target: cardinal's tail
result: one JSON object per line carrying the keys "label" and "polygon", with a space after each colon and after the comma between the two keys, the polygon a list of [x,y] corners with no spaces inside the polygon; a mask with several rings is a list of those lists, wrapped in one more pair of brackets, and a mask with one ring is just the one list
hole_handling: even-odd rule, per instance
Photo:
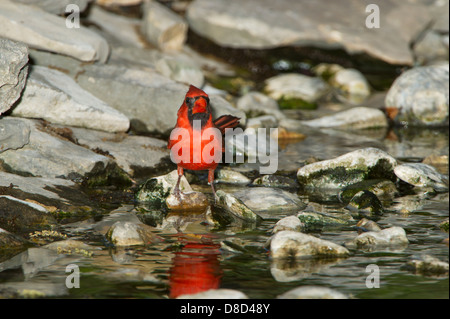
{"label": "cardinal's tail", "polygon": [[215,126],[220,130],[222,134],[225,134],[225,129],[228,128],[233,128],[239,125],[239,122],[240,118],[230,115],[223,115],[213,121]]}

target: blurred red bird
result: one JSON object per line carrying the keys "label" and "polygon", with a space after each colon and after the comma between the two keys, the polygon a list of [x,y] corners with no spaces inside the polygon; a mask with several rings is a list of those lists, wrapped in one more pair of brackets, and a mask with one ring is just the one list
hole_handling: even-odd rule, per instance
{"label": "blurred red bird", "polygon": [[[192,85],[191,84],[182,104],[177,113],[177,122],[173,132],[177,129],[183,129],[189,133],[189,137],[178,136],[178,139],[169,139],[168,147],[171,151],[172,159],[176,159],[178,175],[177,183],[174,189],[174,194],[179,197],[180,193],[179,185],[185,169],[194,170],[208,170],[208,182],[210,183],[215,199],[216,195],[213,183],[214,179],[214,172],[218,165],[217,157],[220,159],[223,151],[222,142],[222,136],[218,139],[211,138],[204,140],[202,138],[204,131],[210,128],[216,128],[223,136],[226,128],[233,128],[239,125],[239,118],[229,115],[225,115],[221,116],[215,120],[212,120],[212,114],[209,97],[204,91]],[[180,150],[188,149],[191,152],[189,158],[180,161]],[[196,155],[201,156],[201,160],[194,161]],[[210,149],[220,153],[211,154]],[[205,154],[202,153],[206,150]]]}

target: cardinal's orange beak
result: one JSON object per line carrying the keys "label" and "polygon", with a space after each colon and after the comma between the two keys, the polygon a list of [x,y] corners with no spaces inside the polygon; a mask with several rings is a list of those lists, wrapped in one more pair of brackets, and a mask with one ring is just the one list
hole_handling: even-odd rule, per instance
{"label": "cardinal's orange beak", "polygon": [[206,98],[201,97],[195,101],[194,107],[192,109],[192,114],[201,113],[205,113],[207,108],[207,101],[204,99]]}

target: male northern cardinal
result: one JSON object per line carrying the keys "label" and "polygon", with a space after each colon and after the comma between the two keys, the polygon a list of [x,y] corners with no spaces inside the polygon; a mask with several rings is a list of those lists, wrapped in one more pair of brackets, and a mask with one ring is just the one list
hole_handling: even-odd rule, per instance
{"label": "male northern cardinal", "polygon": [[[174,189],[174,194],[179,197],[180,193],[179,184],[184,171],[182,169],[199,170],[208,170],[208,182],[210,183],[215,199],[216,195],[213,183],[214,179],[214,172],[218,165],[217,156],[220,160],[223,151],[222,142],[222,136],[218,139],[206,140],[202,140],[202,134],[206,129],[213,128],[217,128],[223,136],[226,128],[235,128],[239,123],[239,118],[229,115],[223,115],[213,121],[212,118],[211,108],[208,95],[200,89],[190,84],[189,89],[181,106],[178,111],[177,116],[178,116],[176,125],[173,131],[178,128],[185,129],[189,134],[189,138],[169,139],[168,148],[171,149],[172,157],[177,159],[177,166],[178,178],[177,183]],[[179,152],[180,148],[182,149],[186,148],[190,150],[190,157],[184,161],[180,160],[180,156]],[[207,145],[209,151],[212,147],[216,151],[220,152],[220,154],[211,154],[211,152],[202,153]],[[200,161],[193,161],[196,155],[202,154]],[[176,149],[172,149],[176,143],[181,143]]]}

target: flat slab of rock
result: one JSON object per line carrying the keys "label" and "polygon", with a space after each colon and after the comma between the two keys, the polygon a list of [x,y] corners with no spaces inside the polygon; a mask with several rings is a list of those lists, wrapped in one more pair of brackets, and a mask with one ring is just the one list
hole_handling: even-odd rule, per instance
{"label": "flat slab of rock", "polygon": [[42,118],[52,123],[65,125],[76,126],[111,132],[124,132],[128,130],[130,123],[127,117],[123,114],[110,106],[79,86],[73,79],[60,71],[41,66],[33,66],[20,102],[16,105],[12,113],[13,116],[32,118]]}
{"label": "flat slab of rock", "polygon": [[300,168],[296,174],[300,184],[306,187],[317,188],[342,188],[366,179],[372,179],[381,178],[393,180],[394,176],[393,171],[398,162],[391,156],[380,149],[372,148],[364,148],[348,153],[333,159],[318,162],[306,165]]}
{"label": "flat slab of rock", "polygon": [[270,250],[272,258],[331,258],[346,257],[349,255],[349,251],[344,247],[336,244],[329,241],[320,239],[310,235],[298,232],[290,231],[279,231],[270,240]]}
{"label": "flat slab of rock", "polygon": [[8,0],[0,1],[0,24],[2,27],[0,30],[0,37],[7,38],[16,41],[22,42],[33,48],[44,50],[74,57],[82,61],[97,61],[105,62],[109,54],[109,47],[107,42],[102,37],[90,30],[82,26],[79,28],[66,28],[66,18],[53,15],[36,7],[13,2]]}
{"label": "flat slab of rock", "polygon": [[352,1],[350,5],[343,5],[339,2],[333,2],[323,1],[317,2],[281,0],[275,3],[270,0],[234,0],[230,1],[210,0],[196,0],[188,7],[187,16],[190,28],[195,32],[223,46],[238,48],[252,48],[256,49],[289,46],[311,46],[329,49],[343,48],[350,53],[359,53],[363,52],[389,63],[412,65],[413,58],[409,45],[421,31],[425,28],[432,18],[428,11],[426,6],[407,2],[401,3],[391,0],[384,0],[376,2],[381,12],[381,27],[377,29],[367,29],[365,22],[369,15],[366,11],[367,2]]}
{"label": "flat slab of rock", "polygon": [[28,47],[22,43],[0,38],[0,115],[8,110],[19,98],[25,84],[28,71]]}

